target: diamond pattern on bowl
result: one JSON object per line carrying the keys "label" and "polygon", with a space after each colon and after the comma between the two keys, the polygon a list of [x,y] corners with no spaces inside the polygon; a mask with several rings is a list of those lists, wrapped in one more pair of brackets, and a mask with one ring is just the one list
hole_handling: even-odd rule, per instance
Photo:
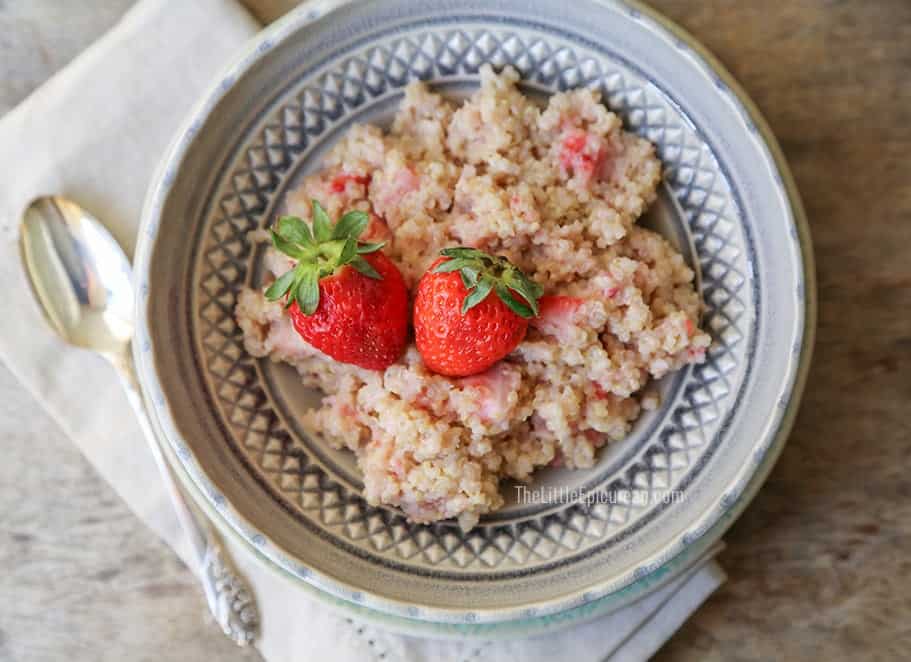
{"label": "diamond pattern on bowl", "polygon": [[[410,565],[418,561],[443,569],[502,570],[547,563],[581,551],[623,532],[661,509],[663,495],[689,477],[709,449],[745,367],[745,339],[751,331],[746,311],[753,309],[748,281],[749,268],[736,204],[712,152],[661,93],[597,53],[584,52],[568,44],[555,47],[532,33],[454,30],[440,35],[417,32],[397,36],[355,53],[328,69],[304,78],[299,86],[275,103],[260,128],[229,165],[219,185],[223,193],[208,217],[203,256],[194,275],[198,293],[195,320],[202,343],[203,369],[231,440],[264,478],[273,497],[283,500],[300,518],[310,519],[346,545],[353,545],[374,558]],[[685,213],[702,271],[705,302],[704,326],[715,336],[705,364],[690,370],[676,400],[642,453],[596,490],[620,497],[589,504],[568,504],[548,514],[519,521],[483,525],[464,535],[450,523],[411,525],[400,514],[370,506],[354,491],[330,478],[308,448],[283,427],[253,361],[242,349],[242,335],[232,316],[239,290],[248,282],[253,252],[247,233],[266,224],[265,213],[280,193],[283,180],[305,157],[312,141],[350,121],[347,116],[415,79],[470,79],[484,62],[517,67],[525,82],[554,92],[584,85],[599,90],[606,104],[623,116],[626,126],[655,143],[666,170],[666,178]],[[641,490],[647,499],[622,498],[628,490]]]}

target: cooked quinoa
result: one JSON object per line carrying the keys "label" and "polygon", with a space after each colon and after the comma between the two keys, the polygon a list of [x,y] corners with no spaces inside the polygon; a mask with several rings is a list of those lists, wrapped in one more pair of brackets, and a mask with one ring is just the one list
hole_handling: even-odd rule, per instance
{"label": "cooked quinoa", "polygon": [[[701,303],[693,285],[694,273],[663,237],[634,224],[655,197],[662,169],[650,142],[622,130],[620,119],[603,105],[596,91],[582,89],[554,95],[543,110],[516,90],[517,73],[509,68],[498,74],[484,66],[479,91],[458,108],[419,82],[410,84],[389,133],[368,125],[352,127],[327,155],[321,171],[305,179],[287,202],[288,212],[309,219],[311,199],[319,200],[333,218],[354,207],[372,213],[365,240],[387,240],[386,253],[396,262],[411,288],[445,246],[468,245],[508,257],[551,294],[517,350],[484,374],[461,379],[435,375],[426,370],[412,342],[400,360],[381,373],[335,362],[297,336],[280,303],[267,302],[260,290],[244,290],[235,311],[250,355],[291,363],[305,382],[325,392],[320,408],[303,414],[332,446],[353,450],[363,473],[367,501],[400,508],[415,523],[455,517],[465,530],[503,503],[498,484],[504,476],[526,482],[537,467],[554,464],[578,469],[593,466],[598,448],[625,436],[642,409],[655,406],[654,396],[642,395],[647,383],[685,365],[702,362],[711,338],[697,327]],[[269,248],[266,267],[274,274],[282,274],[291,264],[288,258]]]}

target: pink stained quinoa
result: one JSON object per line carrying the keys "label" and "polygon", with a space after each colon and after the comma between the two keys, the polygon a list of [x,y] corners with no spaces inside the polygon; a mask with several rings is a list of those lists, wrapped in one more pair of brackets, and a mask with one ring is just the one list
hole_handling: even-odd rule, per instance
{"label": "pink stained quinoa", "polygon": [[[320,407],[305,414],[308,424],[334,446],[353,450],[363,473],[367,501],[400,508],[414,522],[429,522],[454,516],[465,530],[503,503],[498,482],[507,477],[527,482],[536,468],[554,463],[573,468],[592,467],[599,447],[624,437],[643,408],[655,406],[654,397],[642,395],[649,380],[703,359],[711,338],[697,327],[701,303],[685,260],[661,236],[634,224],[656,195],[661,169],[651,143],[623,130],[619,118],[602,105],[596,92],[586,89],[555,94],[543,110],[516,90],[517,73],[508,67],[500,75],[484,66],[479,91],[458,108],[419,82],[410,84],[389,133],[368,125],[352,127],[326,156],[322,170],[306,179],[287,201],[288,212],[309,219],[311,198],[319,200],[333,218],[352,208],[372,214],[365,240],[387,240],[386,250],[412,288],[445,246],[468,245],[507,257],[545,288],[540,315],[516,350],[484,374],[458,379],[431,374],[412,343],[399,361],[380,373],[336,362],[305,343],[293,329],[280,303],[267,302],[260,290],[244,290],[235,312],[250,354],[292,364],[306,383],[326,393]],[[274,275],[286,271],[290,259],[269,248],[266,265]]]}

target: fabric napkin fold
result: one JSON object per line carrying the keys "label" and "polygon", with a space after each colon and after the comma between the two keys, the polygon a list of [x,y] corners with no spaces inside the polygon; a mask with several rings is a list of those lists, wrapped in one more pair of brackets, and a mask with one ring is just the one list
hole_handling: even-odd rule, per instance
{"label": "fabric napkin fold", "polygon": [[[84,351],[66,348],[46,327],[21,269],[17,245],[19,217],[30,200],[40,194],[62,194],[75,200],[102,220],[131,255],[144,197],[152,172],[181,121],[195,100],[243,43],[263,27],[235,0],[196,0],[192,2],[142,0],[106,35],[0,121],[0,171],[5,175],[0,197],[0,278],[6,285],[7,309],[16,312],[0,319],[0,358],[72,439],[131,509],[189,564],[193,559],[158,477],[155,466],[112,369],[101,359]],[[403,636],[358,623],[328,607],[292,579],[263,563],[241,544],[227,538],[231,556],[252,585],[261,614],[262,630],[257,646],[268,662],[284,662],[298,659],[456,661],[478,654],[486,659],[554,660],[557,656],[577,662],[644,660],[650,656],[724,580],[724,573],[709,555],[672,583],[619,612],[554,635],[506,642],[440,641]]]}

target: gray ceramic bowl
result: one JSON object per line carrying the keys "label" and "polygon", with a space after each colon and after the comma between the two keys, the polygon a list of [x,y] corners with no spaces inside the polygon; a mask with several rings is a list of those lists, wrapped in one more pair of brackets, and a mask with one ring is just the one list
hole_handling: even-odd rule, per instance
{"label": "gray ceramic bowl", "polygon": [[[721,535],[761,482],[784,443],[805,375],[814,321],[812,260],[800,203],[778,149],[758,114],[723,70],[684,35],[637,5],[581,0],[568,13],[563,5],[545,0],[388,0],[380,2],[308,4],[263,33],[204,97],[162,164],[146,203],[136,262],[139,333],[136,354],[140,378],[158,424],[187,475],[223,520],[268,559],[297,577],[337,597],[387,614],[446,623],[481,624],[537,618],[590,605],[616,609],[670,578]],[[231,313],[241,286],[259,283],[259,253],[245,234],[270,222],[291,182],[315,167],[320,155],[352,122],[387,122],[408,81],[420,77],[454,97],[470,91],[482,63],[518,68],[526,90],[541,94],[584,85],[596,88],[630,128],[656,143],[666,171],[666,188],[649,221],[675,241],[701,270],[706,312],[703,324],[715,337],[707,362],[662,382],[663,407],[641,419],[628,439],[607,449],[591,471],[545,471],[534,484],[573,488],[590,497],[587,503],[511,504],[465,535],[452,522],[412,526],[398,513],[368,506],[360,496],[360,481],[351,456],[330,449],[300,423],[300,409],[319,396],[300,387],[291,370],[247,357]]]}

